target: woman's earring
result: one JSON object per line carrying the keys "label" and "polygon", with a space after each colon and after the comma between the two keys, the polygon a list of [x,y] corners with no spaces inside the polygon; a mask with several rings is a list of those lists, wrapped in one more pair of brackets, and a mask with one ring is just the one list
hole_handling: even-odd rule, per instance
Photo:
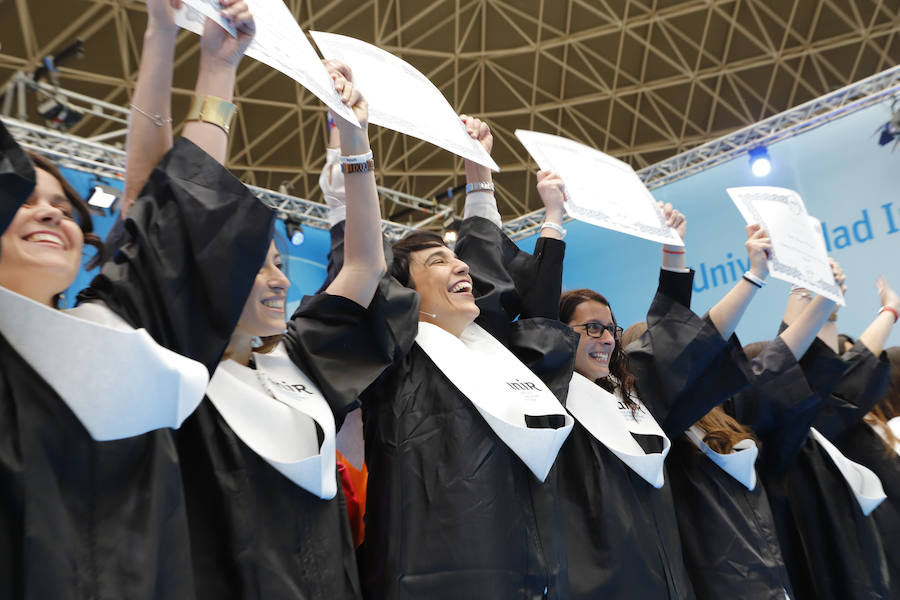
{"label": "woman's earring", "polygon": [[263,344],[263,342],[260,336],[253,336],[251,339],[250,343],[251,347],[255,349],[260,348]]}

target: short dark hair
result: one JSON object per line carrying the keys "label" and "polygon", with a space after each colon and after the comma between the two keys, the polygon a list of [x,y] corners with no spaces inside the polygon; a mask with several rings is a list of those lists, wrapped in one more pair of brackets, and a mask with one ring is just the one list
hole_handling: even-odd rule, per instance
{"label": "short dark hair", "polygon": [[[89,245],[95,248],[96,254],[84,267],[89,270],[100,264],[104,256],[102,239],[93,232],[93,225],[89,209],[84,199],[76,192],[72,186],[61,173],[54,163],[47,158],[34,152],[25,150],[27,154],[33,163],[35,167],[47,172],[59,182],[67,199],[72,206],[78,217],[78,223],[84,238],[84,244]],[[56,294],[54,298],[54,304],[58,305],[61,294]]]}
{"label": "short dark hair", "polygon": [[409,266],[409,257],[412,252],[428,248],[441,247],[446,247],[442,237],[436,233],[428,231],[416,231],[405,236],[392,245],[393,260],[388,272],[403,285],[415,289],[410,279]]}

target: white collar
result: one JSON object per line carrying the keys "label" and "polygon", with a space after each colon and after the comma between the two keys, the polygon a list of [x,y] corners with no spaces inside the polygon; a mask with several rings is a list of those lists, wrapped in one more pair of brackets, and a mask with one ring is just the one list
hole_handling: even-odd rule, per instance
{"label": "white collar", "polygon": [[710,460],[724,471],[751,491],[755,489],[757,482],[757,475],[755,469],[755,463],[758,456],[758,447],[752,439],[745,439],[735,444],[731,453],[725,454],[718,453],[711,449],[703,440],[707,433],[700,426],[695,424],[685,432],[687,436]]}
{"label": "white collar", "polygon": [[[638,406],[636,418],[621,399],[577,373],[573,373],[567,398],[567,408],[592,436],[603,444],[624,463],[652,486],[660,489],[664,484],[664,461],[670,450],[671,442],[650,413],[638,399],[631,398]],[[661,438],[663,448],[660,453],[645,453],[631,433]]]}
{"label": "white collar", "polygon": [[[270,354],[254,354],[257,370],[251,369],[231,360],[221,362],[208,386],[207,396],[237,436],[253,451],[298,486],[323,499],[332,499],[337,492],[336,473],[335,423],[330,407],[315,384],[294,364],[280,344]],[[324,440],[320,449],[316,430],[316,423],[323,430]]]}
{"label": "white collar", "polygon": [[133,329],[103,303],[88,303],[66,312],[53,309],[0,286],[0,332],[23,359],[48,383],[73,412],[94,440],[103,441],[132,437],[163,427],[177,428],[202,400],[208,379],[207,367],[158,345],[145,329]]}
{"label": "white collar", "polygon": [[[475,323],[465,329],[459,338],[433,324],[420,321],[416,342],[451,382],[470,400],[492,429],[541,481],[545,479],[557,456],[559,449],[571,431],[574,421],[547,387],[503,345]],[[553,416],[563,424],[557,428],[538,428],[526,426],[527,418]]]}

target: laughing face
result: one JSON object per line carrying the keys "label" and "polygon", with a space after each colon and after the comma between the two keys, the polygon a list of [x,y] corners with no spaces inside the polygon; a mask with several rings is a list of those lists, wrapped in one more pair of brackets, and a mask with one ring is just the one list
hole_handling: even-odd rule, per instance
{"label": "laughing face", "polygon": [[16,213],[10,225],[0,239],[0,285],[42,303],[52,305],[52,297],[68,288],[74,280],[80,268],[84,239],[83,233],[74,218],[75,211],[58,180],[46,171],[36,167],[36,186],[31,196]]}
{"label": "laughing face", "polygon": [[467,264],[462,261],[448,248],[440,246],[410,252],[409,267],[410,280],[421,298],[421,309],[420,320],[431,322],[457,336],[480,314],[472,292],[472,282]]}
{"label": "laughing face", "polygon": [[576,354],[575,369],[578,373],[592,381],[603,378],[609,375],[609,362],[616,344],[615,338],[608,330],[604,330],[600,338],[590,337],[584,324],[595,323],[604,326],[614,324],[610,307],[599,302],[589,300],[578,304],[572,315],[572,320],[567,324],[581,335]]}
{"label": "laughing face", "polygon": [[235,333],[250,337],[254,336],[265,337],[281,334],[285,328],[285,304],[287,291],[290,286],[290,282],[282,270],[282,259],[273,241],[268,251],[264,264],[256,276],[251,290],[240,317]]}

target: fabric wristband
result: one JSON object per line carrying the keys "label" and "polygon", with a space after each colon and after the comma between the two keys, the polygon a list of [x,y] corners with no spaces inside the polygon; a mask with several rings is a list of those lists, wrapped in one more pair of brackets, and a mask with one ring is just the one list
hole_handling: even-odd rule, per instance
{"label": "fabric wristband", "polygon": [[752,284],[758,288],[762,288],[766,285],[765,281],[749,271],[744,273],[743,278],[745,280]]}
{"label": "fabric wristband", "polygon": [[369,161],[373,160],[373,153],[370,149],[367,153],[358,155],[342,155],[339,160],[342,165],[357,164],[365,164]]}

